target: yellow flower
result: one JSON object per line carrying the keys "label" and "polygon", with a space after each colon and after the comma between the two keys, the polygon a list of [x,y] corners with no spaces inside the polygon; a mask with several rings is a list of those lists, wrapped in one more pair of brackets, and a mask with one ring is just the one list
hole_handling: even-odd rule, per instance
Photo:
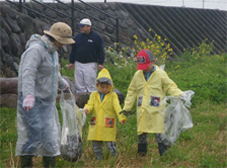
{"label": "yellow flower", "polygon": [[150,28],[149,31],[150,32],[153,30]]}
{"label": "yellow flower", "polygon": [[132,37],[137,38],[137,36],[135,35]]}

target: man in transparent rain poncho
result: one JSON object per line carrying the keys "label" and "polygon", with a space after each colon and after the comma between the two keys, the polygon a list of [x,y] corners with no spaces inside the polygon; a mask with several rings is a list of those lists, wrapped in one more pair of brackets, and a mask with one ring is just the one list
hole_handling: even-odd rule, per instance
{"label": "man in transparent rain poncho", "polygon": [[59,70],[59,60],[57,50],[67,44],[71,44],[75,42],[71,37],[72,33],[70,26],[62,22],[57,22],[51,26],[50,31],[44,30],[44,36],[36,34],[32,35],[26,44],[26,51],[22,54],[19,68],[18,87],[18,99],[17,120],[18,138],[16,146],[16,156],[21,155],[21,167],[32,167],[32,156],[43,156],[44,167],[55,167],[55,156],[60,155],[60,127],[56,105],[57,89],[65,89],[69,88],[69,84],[61,76]]}
{"label": "man in transparent rain poncho", "polygon": [[[148,133],[154,133],[156,141],[157,141],[160,155],[161,156],[165,153],[170,144],[174,142],[179,134],[175,131],[170,131],[175,133],[174,140],[169,141],[171,137],[167,135],[166,120],[165,114],[166,112],[165,104],[166,97],[166,93],[170,94],[174,100],[175,99],[181,103],[181,101],[178,97],[182,99],[188,96],[186,90],[186,93],[180,90],[174,82],[168,77],[167,73],[156,65],[155,64],[155,59],[152,52],[147,49],[143,49],[138,53],[136,57],[138,65],[137,66],[137,71],[134,76],[129,86],[122,113],[127,114],[131,110],[133,106],[135,101],[137,101],[137,121],[138,143],[138,149],[137,154],[141,156],[146,156],[147,152],[148,144]],[[190,114],[181,112],[185,109],[184,105],[177,109],[172,108],[175,110],[166,110],[172,113],[168,120],[173,123],[168,124],[171,128],[174,122],[178,127],[182,127],[188,124],[187,128],[193,127],[190,121]],[[182,116],[177,122],[175,115]],[[180,123],[182,119],[183,119],[183,123]]]}

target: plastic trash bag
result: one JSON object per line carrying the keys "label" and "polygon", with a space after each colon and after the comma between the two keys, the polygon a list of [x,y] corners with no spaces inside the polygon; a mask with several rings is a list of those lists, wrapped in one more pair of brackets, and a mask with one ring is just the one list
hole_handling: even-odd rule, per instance
{"label": "plastic trash bag", "polygon": [[85,123],[86,119],[86,115],[83,109],[79,109],[77,105],[75,103],[75,98],[71,91],[70,90],[70,95],[71,95],[70,99],[64,99],[64,94],[62,90],[61,94],[60,105],[62,113],[63,119],[62,129],[61,142],[61,151],[62,157],[63,159],[68,161],[73,162],[77,161],[82,155],[83,148],[82,137],[82,128]]}
{"label": "plastic trash bag", "polygon": [[163,100],[166,104],[165,113],[165,120],[164,118],[165,126],[165,130],[164,134],[161,134],[161,138],[160,141],[166,141],[170,144],[167,145],[171,145],[174,144],[180,135],[180,133],[189,129],[193,127],[193,124],[189,110],[186,108],[191,106],[191,100],[194,95],[194,91],[189,90],[187,91],[186,91],[178,98],[170,96],[168,96]]}

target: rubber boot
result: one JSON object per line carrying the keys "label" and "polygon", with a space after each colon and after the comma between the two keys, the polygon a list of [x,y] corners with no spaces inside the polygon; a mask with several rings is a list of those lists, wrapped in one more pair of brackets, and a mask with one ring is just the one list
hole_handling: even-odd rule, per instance
{"label": "rubber boot", "polygon": [[138,144],[138,148],[137,155],[144,157],[146,156],[147,152],[147,150],[148,144]]}
{"label": "rubber boot", "polygon": [[113,157],[117,157],[118,155],[118,153],[116,152],[111,152],[111,156]]}
{"label": "rubber boot", "polygon": [[162,156],[166,153],[167,147],[167,146],[162,143],[158,143],[158,145],[160,156]]}
{"label": "rubber boot", "polygon": [[32,166],[32,157],[34,157],[30,155],[26,155],[24,156],[20,156],[21,166],[21,168],[32,168],[33,164]]}
{"label": "rubber boot", "polygon": [[43,160],[44,168],[54,168],[55,166],[55,157],[49,157],[43,156]]}

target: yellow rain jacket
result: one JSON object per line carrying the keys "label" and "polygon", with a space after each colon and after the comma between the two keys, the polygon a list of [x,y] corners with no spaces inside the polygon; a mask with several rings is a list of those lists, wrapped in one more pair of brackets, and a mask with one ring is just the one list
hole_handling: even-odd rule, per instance
{"label": "yellow rain jacket", "polygon": [[137,100],[137,130],[138,134],[147,133],[163,133],[165,129],[164,126],[164,119],[165,111],[164,113],[165,104],[162,102],[166,95],[166,92],[172,96],[178,97],[183,93],[177,86],[168,76],[166,72],[162,70],[156,65],[156,70],[151,74],[150,78],[146,81],[142,70],[138,70],[135,74],[130,84],[125,101],[124,110],[129,111],[131,110],[134,104],[135,100]]}
{"label": "yellow rain jacket", "polygon": [[[108,94],[106,94],[102,102],[101,101],[100,93],[97,91],[95,91],[91,94],[89,99],[87,103],[84,107],[84,109],[88,109],[89,113],[93,112],[89,128],[88,139],[88,140],[99,141],[116,141],[116,117],[115,112],[117,115],[119,123],[120,122],[124,120],[127,121],[127,119],[123,114],[119,114],[119,113],[122,109],[120,105],[119,100],[117,94],[113,91],[113,87],[112,85],[111,90]],[[106,70],[105,68],[100,71],[98,75],[97,80],[103,77],[108,78],[112,81],[111,77],[107,69]]]}

